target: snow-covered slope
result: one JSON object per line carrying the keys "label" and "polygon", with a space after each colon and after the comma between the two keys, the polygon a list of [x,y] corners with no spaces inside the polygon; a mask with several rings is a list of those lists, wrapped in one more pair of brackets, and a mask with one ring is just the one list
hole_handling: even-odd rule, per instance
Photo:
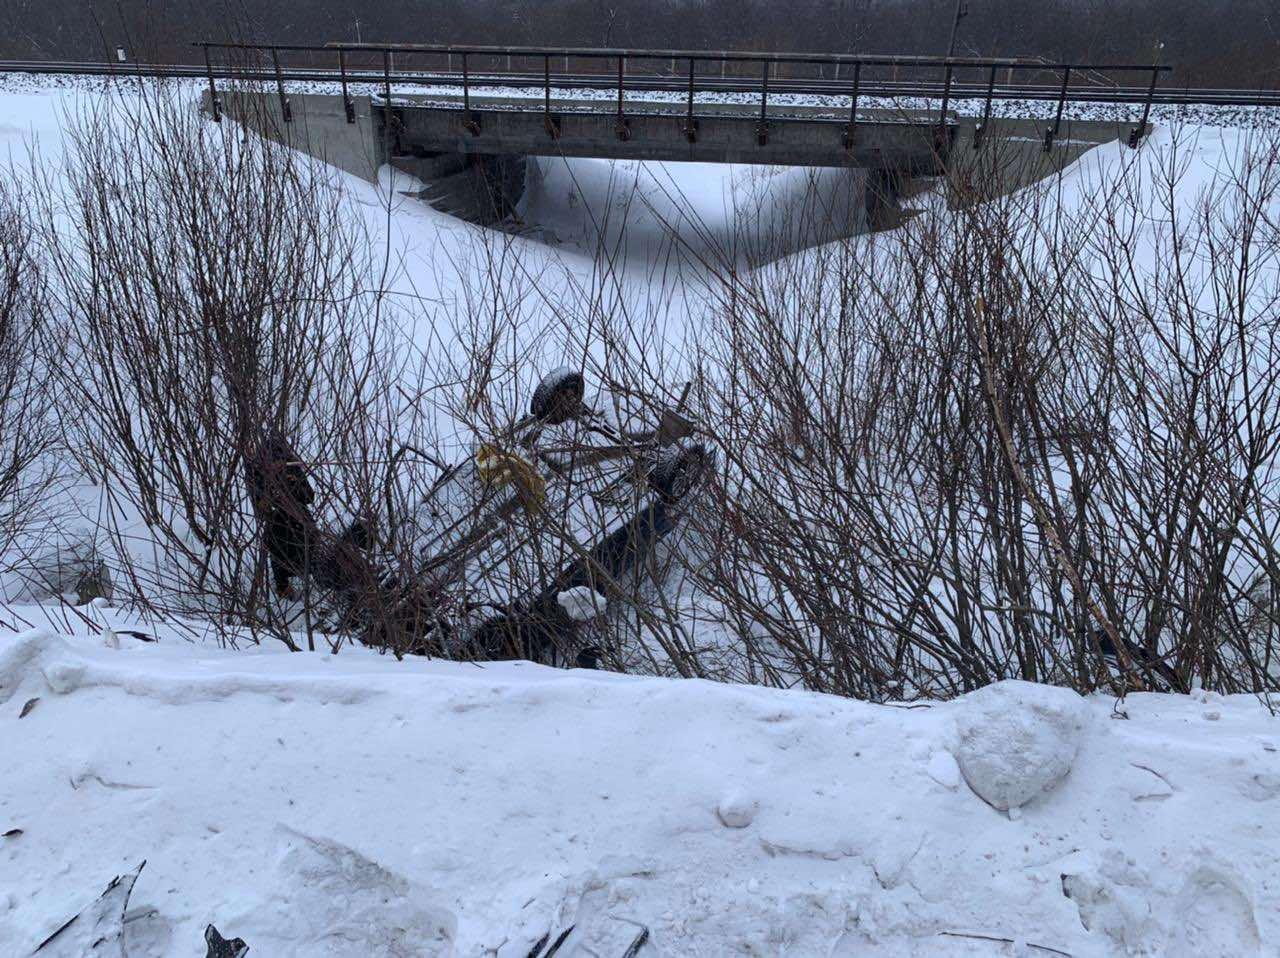
{"label": "snow-covered slope", "polygon": [[[576,925],[560,954],[620,956],[643,924],[652,934],[641,955],[945,955],[1054,954],[1266,955],[1280,946],[1280,725],[1255,699],[1145,695],[1084,701],[1065,691],[1010,682],[948,704],[904,710],[815,695],[504,664],[481,666],[389,659],[349,651],[340,656],[215,650],[164,632],[157,643],[35,630],[0,647],[0,832],[21,829],[0,842],[0,951],[22,955],[99,894],[111,878],[147,860],[130,904],[129,957],[197,954],[207,922],[266,956],[525,955],[542,934]],[[988,790],[995,768],[1036,794],[1010,814],[987,804],[966,781]],[[1069,763],[1066,777],[1042,790],[1037,776],[1054,761]]]}
{"label": "snow-covered slope", "polygon": [[[619,957],[646,927],[645,955],[1274,955],[1280,947],[1280,723],[1255,699],[1132,695],[1124,702],[1008,683],[949,704],[895,708],[809,694],[503,664],[486,666],[384,659],[354,648],[335,656],[218,648],[192,628],[159,627],[106,612],[116,632],[67,625],[29,632],[43,612],[6,613],[0,651],[0,955],[24,955],[143,859],[127,922],[128,957],[201,955],[208,922],[266,956],[527,955],[535,941],[574,926],[559,955]],[[526,212],[535,238],[502,238],[521,247],[523,272],[501,279],[523,288],[530,379],[577,347],[568,320],[600,299],[634,297],[642,314],[672,326],[663,358],[678,366],[680,337],[697,333],[697,304],[652,253],[688,198],[699,225],[687,238],[731,235],[733,172],[584,163],[543,167]],[[392,292],[431,303],[414,338],[449,337],[449,308],[491,236],[402,197],[386,208],[389,190],[343,181],[374,242],[388,244]],[[61,155],[59,109],[74,108],[74,93],[0,96],[0,150],[21,165],[33,141],[51,166]],[[1061,183],[1062,204],[1075,207],[1131,152],[1109,147],[1094,153]],[[1237,145],[1239,133],[1204,132],[1189,157],[1194,185]],[[631,222],[618,285],[601,281],[594,257],[622,238],[618,215]],[[760,173],[775,198],[798,195],[795,174]],[[160,639],[146,644],[120,630],[135,628]]]}

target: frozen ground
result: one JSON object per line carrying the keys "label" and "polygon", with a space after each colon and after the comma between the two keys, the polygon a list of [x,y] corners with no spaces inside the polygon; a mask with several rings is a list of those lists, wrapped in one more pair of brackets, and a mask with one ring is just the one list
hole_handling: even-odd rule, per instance
{"label": "frozen ground", "polygon": [[[576,926],[561,954],[619,958],[642,924],[652,935],[641,955],[1021,955],[1276,955],[1280,933],[1280,727],[1256,699],[1146,695],[1084,701],[1065,691],[1010,682],[945,705],[901,710],[817,695],[506,664],[482,666],[258,650],[220,652],[162,630],[154,644],[118,635],[119,648],[88,627],[71,636],[36,629],[0,645],[0,735],[5,744],[0,803],[0,938],[7,954],[24,954],[100,893],[110,879],[147,861],[134,890],[126,932],[130,957],[196,954],[208,921],[267,956],[524,955],[541,935]],[[994,768],[1031,787],[1007,813],[982,800]]]}

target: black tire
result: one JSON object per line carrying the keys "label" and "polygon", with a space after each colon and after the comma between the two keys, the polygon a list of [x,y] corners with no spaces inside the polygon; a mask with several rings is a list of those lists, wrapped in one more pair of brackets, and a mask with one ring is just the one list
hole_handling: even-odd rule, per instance
{"label": "black tire", "polygon": [[680,501],[703,481],[711,468],[712,456],[702,444],[683,446],[658,462],[649,473],[649,487],[666,503],[673,504]]}
{"label": "black tire", "polygon": [[548,424],[557,425],[575,418],[581,414],[585,392],[585,380],[581,373],[563,368],[544,375],[535,390],[531,403],[531,415]]}

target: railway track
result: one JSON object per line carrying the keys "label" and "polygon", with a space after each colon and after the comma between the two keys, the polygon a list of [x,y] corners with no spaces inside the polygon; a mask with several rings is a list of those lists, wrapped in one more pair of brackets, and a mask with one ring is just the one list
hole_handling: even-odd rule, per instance
{"label": "railway track", "polygon": [[[1262,90],[1169,88],[1152,90],[1147,86],[1078,85],[1063,91],[1060,85],[1044,83],[985,83],[912,80],[900,81],[863,79],[858,87],[860,97],[885,99],[916,98],[927,99],[1029,101],[1103,104],[1236,106],[1280,108],[1280,90]],[[389,76],[381,70],[292,67],[270,68],[196,64],[144,64],[78,61],[0,61],[0,73],[130,78],[157,78],[254,82],[323,83],[384,86]],[[389,80],[398,90],[404,86],[484,89],[497,87],[535,90],[540,96],[548,79],[544,72],[530,71],[431,71],[394,69]],[[769,81],[769,94],[839,98],[848,99],[852,92],[849,78],[837,79],[772,77]],[[682,98],[688,94],[687,74],[631,72],[625,76],[626,92],[668,93]],[[697,95],[760,95],[760,80],[756,77],[697,75]],[[557,72],[550,75],[550,85],[557,90],[605,91],[617,94],[618,79],[607,73]]]}

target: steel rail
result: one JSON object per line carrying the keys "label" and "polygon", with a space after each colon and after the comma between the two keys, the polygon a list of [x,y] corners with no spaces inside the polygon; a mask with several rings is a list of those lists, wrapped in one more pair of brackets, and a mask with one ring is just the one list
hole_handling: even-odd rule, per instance
{"label": "steel rail", "polygon": [[849,64],[895,66],[927,66],[1040,68],[1059,70],[1063,68],[1144,72],[1171,72],[1172,66],[1153,64],[1058,64],[1028,57],[1000,58],[945,57],[912,55],[838,54],[775,51],[768,52],[673,49],[650,49],[524,46],[502,46],[332,42],[323,45],[250,44],[223,42],[198,42],[197,47],[267,52],[272,48],[297,52],[333,52],[340,50],[371,53],[385,51],[440,55],[470,55],[538,58],[543,56],[614,60],[621,57],[631,60],[687,60],[691,58],[701,61]]}

